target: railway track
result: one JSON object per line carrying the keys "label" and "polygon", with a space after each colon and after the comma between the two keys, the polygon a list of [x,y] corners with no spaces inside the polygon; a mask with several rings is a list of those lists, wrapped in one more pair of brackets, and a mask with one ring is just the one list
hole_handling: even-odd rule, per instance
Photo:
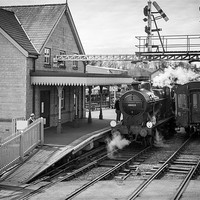
{"label": "railway track", "polygon": [[[171,145],[169,140],[164,143],[169,145],[169,147],[159,147],[136,148],[136,144],[130,145],[122,150],[111,152],[109,155],[104,148],[95,149],[65,164],[61,165],[45,174],[38,179],[29,184],[35,185],[39,184],[43,185],[41,186],[18,199],[28,199],[33,200],[38,199],[42,199],[52,192],[54,196],[56,188],[62,187],[62,190],[58,194],[62,196],[54,199],[103,199],[101,198],[110,199],[121,198],[124,199],[137,199],[138,197],[142,197],[144,192],[150,190],[152,184],[156,181],[168,180],[169,185],[171,182],[171,177],[178,180],[177,187],[173,187],[173,192],[169,194],[171,199],[179,199],[190,181],[198,170],[200,156],[197,150],[199,145],[198,140],[188,141],[182,144],[185,139],[178,139],[179,141],[172,138],[174,145]],[[114,195],[110,198],[108,196],[102,197],[104,192],[102,186],[106,187],[107,195]],[[147,165],[151,166],[147,170],[143,170]],[[177,149],[180,144],[183,145],[177,150]],[[112,194],[112,188],[116,192]],[[120,189],[124,189],[120,193]],[[151,200],[155,198],[147,198]]]}
{"label": "railway track", "polygon": [[173,194],[169,194],[171,200],[176,200],[180,199],[192,178],[198,170],[200,165],[200,152],[197,151],[198,147],[200,143],[199,141],[192,141],[192,138],[190,138],[185,142],[183,144],[180,148],[171,155],[157,170],[146,180],[129,196],[128,200],[132,200],[137,198],[140,194],[140,198],[142,193],[151,183],[151,182],[160,177],[160,179],[164,179],[168,176],[177,176],[182,177],[180,183],[177,188],[174,189],[174,193]]}
{"label": "railway track", "polygon": [[[70,194],[66,196],[65,200],[67,200],[71,199],[85,190],[99,181],[100,181],[108,177],[112,176],[121,170],[123,170],[124,173],[122,174],[124,175],[123,179],[129,175],[130,174],[130,170],[126,168],[127,166],[140,156],[142,155],[151,149],[151,147],[147,147],[134,155],[129,155],[125,157],[123,156],[125,155],[121,155],[117,157],[114,158],[116,159],[112,159],[112,163],[111,163],[108,165],[112,167],[103,173],[99,175],[95,178],[82,186],[78,189]],[[105,161],[104,163],[100,163],[99,166],[105,166]]]}
{"label": "railway track", "polygon": [[[83,185],[75,191],[68,195],[67,195],[65,199],[71,199],[85,190],[99,181],[107,178],[112,176],[121,170],[124,172],[120,174],[125,174],[124,178],[130,174],[130,170],[127,170],[125,167],[142,155],[150,151],[151,147],[144,148],[140,148],[125,154],[123,151],[115,150],[107,154],[106,146],[95,149],[86,155],[83,155],[73,160],[66,164],[64,164],[50,171],[31,183],[32,185],[37,184],[42,182],[47,181],[47,183],[41,187],[27,194],[20,198],[22,200],[28,199],[35,195],[36,195],[42,192],[46,189],[54,185],[60,183],[58,182],[70,181],[74,179],[80,175],[92,169],[97,168],[101,168],[94,178]],[[74,169],[74,165],[90,155],[91,156],[94,154],[99,158],[93,161],[94,157],[86,164],[82,163],[81,167]],[[97,156],[97,152],[101,152]],[[113,158],[113,153],[115,155]],[[68,170],[73,169],[70,171]]]}

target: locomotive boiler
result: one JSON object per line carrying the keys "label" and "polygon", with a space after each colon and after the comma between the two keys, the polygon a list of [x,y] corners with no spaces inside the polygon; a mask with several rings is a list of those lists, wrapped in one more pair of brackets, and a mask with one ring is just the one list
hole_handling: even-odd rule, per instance
{"label": "locomotive boiler", "polygon": [[155,133],[155,129],[159,127],[167,126],[166,124],[170,122],[173,117],[172,101],[170,89],[169,87],[159,88],[153,88],[149,82],[142,82],[144,83],[137,82],[133,82],[133,89],[124,93],[120,98],[120,109],[123,116],[123,121],[116,125],[115,130],[117,130],[123,135],[127,137],[131,140],[141,142],[146,144],[149,143],[152,145]]}

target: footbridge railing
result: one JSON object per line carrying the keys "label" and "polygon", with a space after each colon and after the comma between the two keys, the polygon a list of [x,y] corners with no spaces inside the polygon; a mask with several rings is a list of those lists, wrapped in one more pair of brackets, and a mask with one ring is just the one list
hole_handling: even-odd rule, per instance
{"label": "footbridge railing", "polygon": [[[136,36],[140,44],[135,46],[139,49],[135,53],[138,58],[140,62],[143,61],[167,60],[183,60],[191,62],[200,61],[200,35],[165,35],[167,36],[162,36],[160,37],[156,36],[152,36],[149,38],[145,36]],[[149,45],[149,40],[151,41]],[[134,62],[138,62],[137,60]]]}
{"label": "footbridge railing", "polygon": [[22,132],[17,134],[13,137],[0,144],[0,175],[5,171],[16,164],[22,162],[27,154],[31,152],[36,146],[41,145],[44,143],[44,127],[43,118],[39,118],[30,125]]}

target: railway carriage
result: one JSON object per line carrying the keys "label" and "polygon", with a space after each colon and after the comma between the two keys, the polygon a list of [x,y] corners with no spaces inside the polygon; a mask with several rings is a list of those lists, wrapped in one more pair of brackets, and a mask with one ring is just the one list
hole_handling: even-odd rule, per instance
{"label": "railway carriage", "polygon": [[188,133],[195,132],[200,132],[200,81],[195,81],[193,82],[189,82],[183,85],[177,85],[175,91],[175,102],[176,108],[175,113],[176,119],[176,123],[178,127],[184,127],[186,132]]}

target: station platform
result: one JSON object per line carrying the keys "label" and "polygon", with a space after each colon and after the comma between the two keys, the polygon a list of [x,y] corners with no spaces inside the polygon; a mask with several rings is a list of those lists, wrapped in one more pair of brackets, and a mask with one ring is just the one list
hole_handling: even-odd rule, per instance
{"label": "station platform", "polygon": [[99,115],[100,111],[99,110],[91,112],[92,119],[92,123],[88,123],[88,113],[86,113],[86,118],[84,119],[79,119],[79,120],[76,124],[70,123],[68,123],[62,124],[62,133],[58,135],[56,127],[53,127],[45,129],[44,134],[44,142],[45,144],[62,145],[68,145],[73,142],[77,139],[87,134],[110,126],[110,121],[116,119],[116,114],[114,109],[103,109],[102,111],[103,115],[103,119],[99,119]]}
{"label": "station platform", "polygon": [[0,183],[0,188],[4,185],[15,186],[22,186],[48,168],[61,159],[66,156],[70,156],[75,154],[83,149],[87,148],[94,144],[94,141],[107,137],[107,134],[110,129],[110,121],[115,119],[116,115],[114,109],[110,109],[106,110],[103,110],[103,119],[99,119],[99,111],[94,111],[91,113],[93,122],[89,123],[87,118],[79,120],[78,125],[77,122],[75,127],[73,123],[62,124],[62,133],[58,134],[56,127],[45,129],[44,134],[44,145],[38,147],[32,155],[31,155],[22,163],[4,178]]}

